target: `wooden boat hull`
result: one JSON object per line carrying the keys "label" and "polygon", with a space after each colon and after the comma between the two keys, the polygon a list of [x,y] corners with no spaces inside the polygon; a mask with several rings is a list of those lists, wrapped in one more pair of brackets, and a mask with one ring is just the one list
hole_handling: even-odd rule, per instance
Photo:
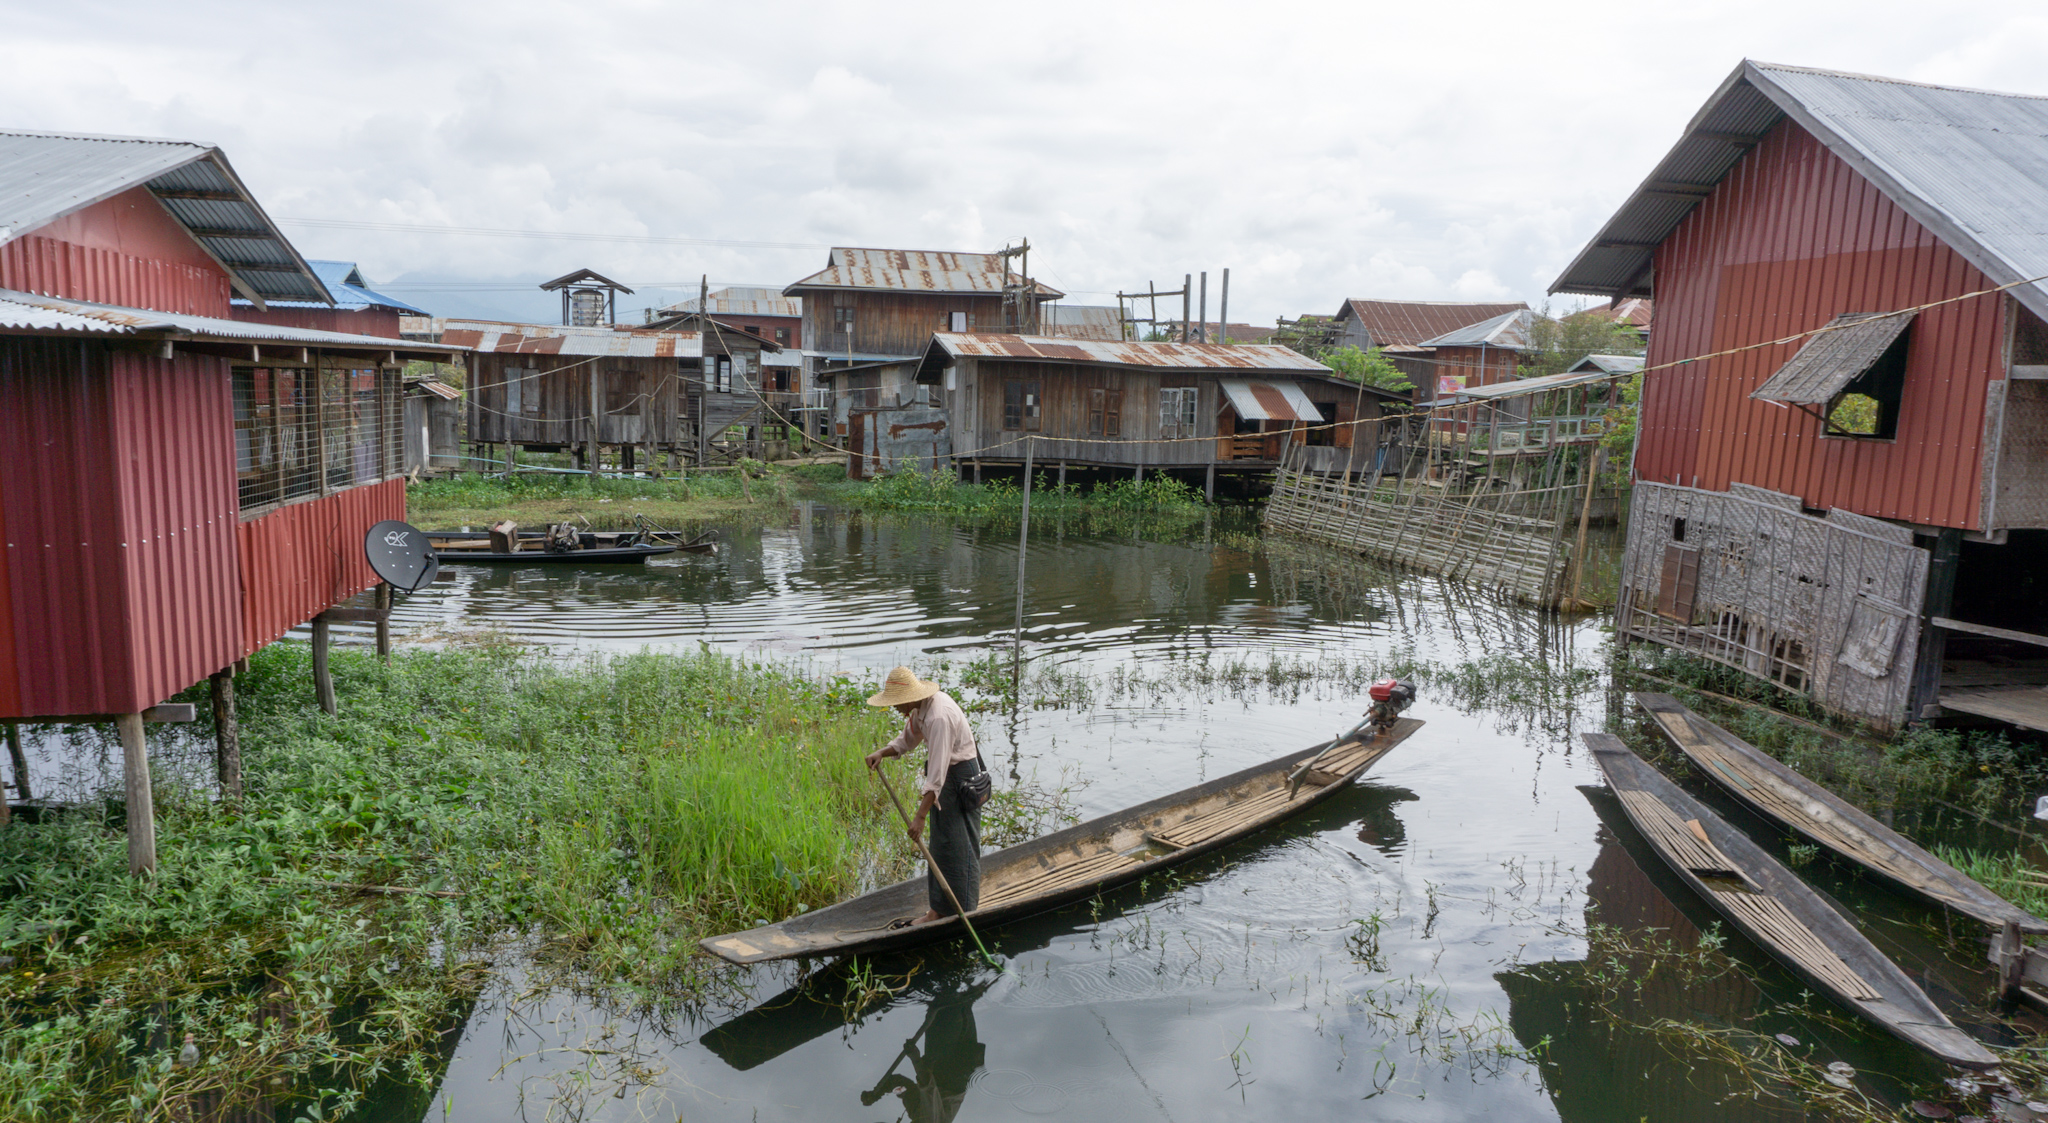
{"label": "wooden boat hull", "polygon": [[1896,1036],[1953,1065],[1980,1070],[1997,1066],[1998,1059],[1948,1019],[1905,973],[1857,930],[1853,923],[1755,843],[1676,786],[1609,734],[1588,733],[1582,736],[1635,829],[1685,883],[1729,923],[1814,988]]}
{"label": "wooden boat hull", "polygon": [[480,550],[435,547],[437,560],[443,565],[454,564],[639,564],[648,558],[677,552],[677,546],[635,546],[623,548],[581,549],[556,553],[539,550],[502,553]]}
{"label": "wooden boat hull", "polygon": [[2048,922],[2018,908],[1868,814],[1684,706],[1669,694],[1639,693],[1633,696],[1674,744],[1704,773],[1749,809],[1856,864],[1892,884],[1997,929],[2008,923],[2016,923],[2024,934],[2048,934]]}
{"label": "wooden boat hull", "polygon": [[[984,856],[981,902],[969,915],[979,929],[1053,909],[1205,854],[1294,815],[1333,796],[1424,724],[1404,717],[1389,732],[1361,740],[1342,739],[1290,799],[1287,774],[1328,746],[1328,742]],[[704,939],[699,945],[709,953],[740,965],[787,958],[879,953],[962,934],[958,918],[892,930],[889,923],[926,912],[925,878],[921,875],[849,900],[763,927]]]}

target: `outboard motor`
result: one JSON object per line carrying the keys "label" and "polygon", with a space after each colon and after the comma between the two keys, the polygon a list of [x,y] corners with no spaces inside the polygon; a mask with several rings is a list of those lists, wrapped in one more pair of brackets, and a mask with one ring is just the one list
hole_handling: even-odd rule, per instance
{"label": "outboard motor", "polygon": [[1368,721],[1376,733],[1386,733],[1391,729],[1399,717],[1415,700],[1416,690],[1412,683],[1390,677],[1375,681],[1368,690],[1373,703],[1367,715]]}

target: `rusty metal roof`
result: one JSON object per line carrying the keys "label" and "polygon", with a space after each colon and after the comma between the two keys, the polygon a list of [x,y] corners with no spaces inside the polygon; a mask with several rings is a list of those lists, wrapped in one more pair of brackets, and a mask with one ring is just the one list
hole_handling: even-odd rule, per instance
{"label": "rusty metal roof", "polygon": [[409,392],[416,390],[446,400],[461,400],[461,391],[436,379],[426,378],[410,380],[405,383],[405,389]]}
{"label": "rusty metal roof", "polygon": [[1430,348],[1483,346],[1505,350],[1528,350],[1532,345],[1531,331],[1537,314],[1526,308],[1521,308],[1423,341],[1420,346]]}
{"label": "rusty metal roof", "polygon": [[688,332],[635,330],[622,326],[565,326],[448,319],[433,321],[443,342],[464,346],[486,353],[629,357],[635,358],[702,357],[703,351],[702,332]]}
{"label": "rusty metal roof", "polygon": [[[830,252],[827,268],[785,287],[783,295],[794,295],[805,289],[862,289],[912,292],[1001,294],[1004,285],[1006,259],[999,254],[987,253],[835,247]],[[1058,299],[1066,294],[1034,281],[1037,300]],[[1016,278],[1013,265],[1009,277]]]}
{"label": "rusty metal roof", "polygon": [[1825,405],[1860,375],[1871,368],[1900,337],[1914,317],[1910,315],[1885,316],[1874,313],[1849,313],[1836,316],[1827,329],[1809,338],[1794,356],[1749,395],[1753,399],[1791,404]]}
{"label": "rusty metal roof", "polygon": [[1124,338],[1121,308],[1114,306],[1089,306],[1050,302],[1041,308],[1041,324],[1047,335],[1064,339],[1084,339],[1110,341],[1120,341]]}
{"label": "rusty metal roof", "polygon": [[1210,370],[1258,370],[1289,371],[1318,376],[1331,377],[1331,368],[1283,346],[1256,344],[1195,344],[1080,340],[995,333],[938,333],[933,336],[922,366],[931,367],[939,356],[944,356],[943,366],[958,358],[992,358],[1086,363],[1141,367]]}
{"label": "rusty metal roof", "polygon": [[1503,302],[1483,303],[1348,299],[1338,312],[1334,320],[1355,319],[1365,328],[1373,346],[1420,346],[1426,340],[1527,307],[1523,302]]}
{"label": "rusty metal roof", "polygon": [[[1512,379],[1498,383],[1462,389],[1455,394],[1454,402],[1505,400],[1612,380],[1612,372],[1595,368],[1575,369],[1557,374],[1521,379]],[[1638,358],[1635,362],[1639,370],[1642,360]]]}
{"label": "rusty metal roof", "polygon": [[460,345],[422,343],[413,341],[109,305],[0,289],[0,331],[33,334],[143,335],[148,337],[263,344],[269,343],[369,351],[395,351],[402,355],[431,354],[445,361],[449,353],[464,350]]}
{"label": "rusty metal roof", "polygon": [[[2008,284],[2048,274],[2048,97],[1981,91],[1744,60],[1684,128],[1678,142],[1550,287],[1552,292],[1631,296],[1652,296],[1654,251],[1764,137],[1788,117],[1996,283]],[[2012,290],[2035,314],[2048,317],[2048,283],[2036,282]]]}
{"label": "rusty metal roof", "polygon": [[246,189],[219,148],[207,144],[170,139],[0,130],[0,244],[29,233],[55,220],[136,187],[146,187],[207,253],[220,263],[238,292],[263,302],[272,299],[331,303],[331,293]]}

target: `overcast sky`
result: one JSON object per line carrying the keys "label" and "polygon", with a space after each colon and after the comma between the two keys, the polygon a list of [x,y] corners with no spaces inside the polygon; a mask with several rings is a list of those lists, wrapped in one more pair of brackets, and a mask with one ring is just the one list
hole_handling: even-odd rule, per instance
{"label": "overcast sky", "polygon": [[[274,217],[658,237],[670,243],[576,241],[286,225],[304,254],[360,261],[367,275],[436,313],[548,317],[558,305],[522,287],[586,265],[623,282],[785,284],[822,266],[828,244],[983,251],[1029,236],[1035,273],[1083,304],[1206,269],[1232,269],[1232,320],[1266,323],[1355,297],[1543,301],[1546,285],[1667,149],[1684,123],[1742,57],[2048,95],[2048,4],[1985,0],[1643,4],[1040,4],[542,3],[28,3],[0,0],[9,51],[0,73],[0,127],[180,137],[219,143]],[[511,285],[501,289],[404,288],[406,280]],[[682,294],[644,289],[626,308]]]}

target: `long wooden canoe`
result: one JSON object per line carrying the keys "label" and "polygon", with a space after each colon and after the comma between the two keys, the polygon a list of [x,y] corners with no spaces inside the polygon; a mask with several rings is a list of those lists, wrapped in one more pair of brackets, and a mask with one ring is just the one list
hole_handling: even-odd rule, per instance
{"label": "long wooden canoe", "polygon": [[1975,1069],[1995,1068],[1999,1059],[1954,1025],[1910,978],[1833,906],[1740,831],[1685,793],[1609,734],[1589,733],[1582,735],[1633,826],[1687,884],[1732,925],[1817,990],[1898,1037],[1954,1065]]}
{"label": "long wooden canoe", "polygon": [[1998,929],[2008,922],[2018,924],[2022,933],[2048,934],[2048,922],[2018,908],[1876,819],[1663,693],[1638,693],[1633,696],[1671,740],[1706,774],[1750,809],[1907,890]]}
{"label": "long wooden canoe", "polygon": [[[968,915],[982,929],[1076,901],[1207,853],[1291,816],[1334,795],[1423,725],[1419,719],[1403,718],[1384,734],[1357,733],[1301,751],[984,856],[980,902]],[[921,875],[846,901],[755,929],[707,938],[700,945],[710,953],[740,965],[787,958],[871,954],[962,934],[957,917],[895,930],[890,924],[923,915],[927,907],[925,878]],[[1289,774],[1326,749],[1330,749],[1290,795]]]}

